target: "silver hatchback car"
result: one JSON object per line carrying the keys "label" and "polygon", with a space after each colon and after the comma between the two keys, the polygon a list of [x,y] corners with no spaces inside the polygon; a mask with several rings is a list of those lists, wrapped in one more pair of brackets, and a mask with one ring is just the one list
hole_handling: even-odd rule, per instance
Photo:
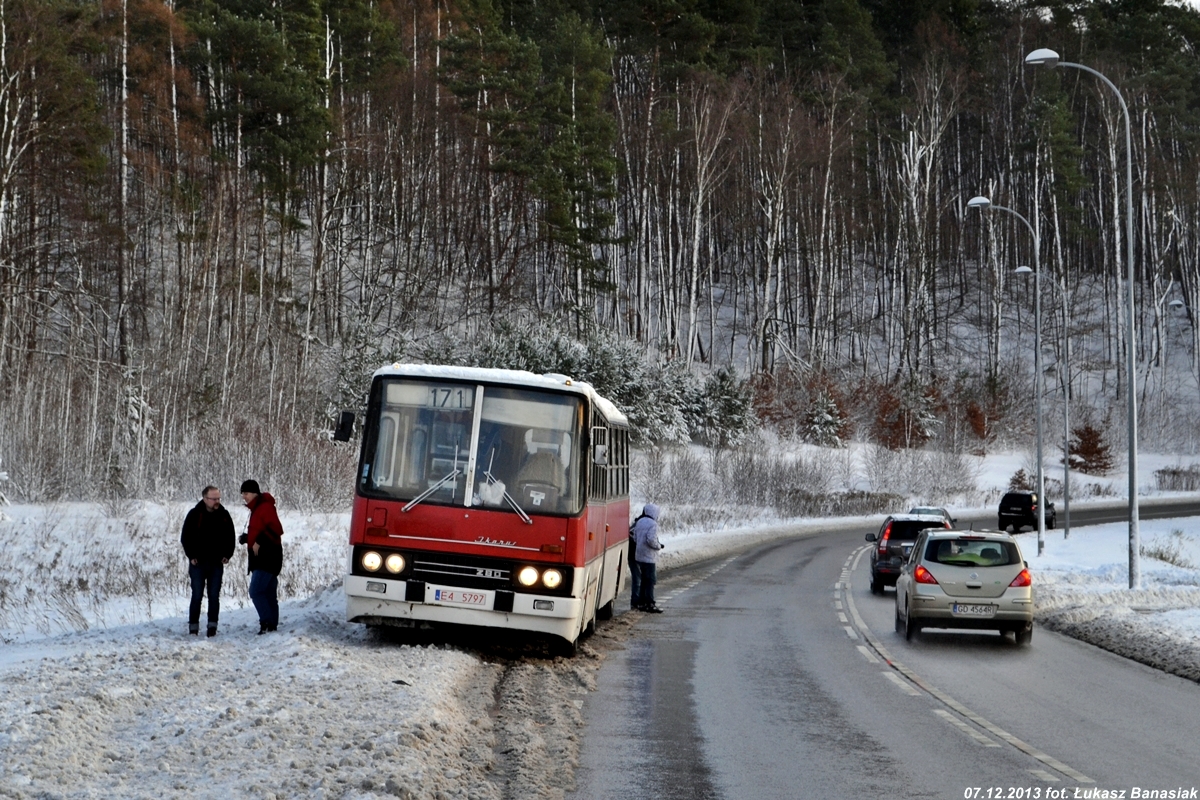
{"label": "silver hatchback car", "polygon": [[1023,645],[1031,642],[1034,607],[1034,593],[1030,571],[1014,538],[1005,533],[926,530],[919,535],[897,579],[895,627],[909,639],[922,628],[990,629],[1014,633],[1017,644]]}

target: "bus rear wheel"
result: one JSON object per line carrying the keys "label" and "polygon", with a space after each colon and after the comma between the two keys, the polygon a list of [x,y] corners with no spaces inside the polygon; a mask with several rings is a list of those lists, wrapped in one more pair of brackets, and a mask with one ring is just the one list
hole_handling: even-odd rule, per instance
{"label": "bus rear wheel", "polygon": [[599,620],[606,621],[613,618],[615,609],[615,597],[614,599],[603,605],[597,610],[597,617]]}
{"label": "bus rear wheel", "polygon": [[578,638],[572,640],[568,640],[557,636],[551,643],[551,655],[566,658],[574,658],[578,652]]}

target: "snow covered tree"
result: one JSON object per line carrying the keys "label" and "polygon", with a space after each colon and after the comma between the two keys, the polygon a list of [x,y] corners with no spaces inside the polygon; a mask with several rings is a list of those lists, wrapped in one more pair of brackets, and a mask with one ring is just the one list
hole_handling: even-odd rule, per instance
{"label": "snow covered tree", "polygon": [[844,412],[828,392],[820,392],[814,399],[805,417],[804,428],[805,438],[812,443],[824,447],[841,448],[844,443],[843,438],[848,427],[848,421]]}

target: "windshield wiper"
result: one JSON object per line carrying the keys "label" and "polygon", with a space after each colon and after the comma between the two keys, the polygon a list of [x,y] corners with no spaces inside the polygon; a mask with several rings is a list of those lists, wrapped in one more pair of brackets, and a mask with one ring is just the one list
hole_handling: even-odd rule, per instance
{"label": "windshield wiper", "polygon": [[493,449],[489,463],[489,467],[483,473],[489,482],[490,486],[500,485],[504,499],[526,524],[533,524],[532,520],[529,516],[512,496],[508,493],[505,485],[494,477],[491,472],[491,467],[494,460],[495,450]]}
{"label": "windshield wiper", "polygon": [[458,475],[462,474],[462,470],[456,467],[449,473],[412,500],[402,508],[402,512],[407,512],[440,489],[449,482],[455,479]]}

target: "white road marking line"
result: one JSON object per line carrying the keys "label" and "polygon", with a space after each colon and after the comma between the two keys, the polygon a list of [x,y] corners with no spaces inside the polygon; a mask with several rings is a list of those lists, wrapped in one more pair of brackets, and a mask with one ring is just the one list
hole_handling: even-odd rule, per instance
{"label": "white road marking line", "polygon": [[880,663],[878,658],[873,654],[869,648],[864,645],[857,645],[857,648],[870,663]]}
{"label": "white road marking line", "polygon": [[934,713],[966,734],[982,745],[988,747],[1001,747],[998,743],[981,733],[972,728],[949,712],[943,709],[935,709]]}
{"label": "white road marking line", "polygon": [[668,601],[672,600],[688,591],[714,575],[737,558],[737,556],[733,556],[719,564],[708,572],[703,574],[687,584],[663,595],[663,600]]}
{"label": "white road marking line", "polygon": [[838,617],[840,622],[845,623],[849,622],[845,614],[841,612],[838,612]]}
{"label": "white road marking line", "polygon": [[903,691],[910,696],[918,696],[922,694],[893,671],[889,670],[881,673]]}
{"label": "white road marking line", "polygon": [[839,599],[840,600],[835,600],[834,605],[834,607],[838,609],[842,609],[843,608],[843,604],[841,600]]}
{"label": "white road marking line", "polygon": [[847,625],[843,627],[847,633],[850,639],[858,639],[858,636],[855,630],[852,626]]}
{"label": "white road marking line", "polygon": [[[871,631],[859,614],[851,592],[845,592],[845,599],[855,626],[873,649],[891,666],[915,684],[970,721],[1051,768],[1081,783],[1096,783],[1094,780],[1028,744],[975,713],[944,692],[931,685],[894,658],[883,644]],[[855,569],[863,556],[869,548],[861,548],[855,560]]]}
{"label": "white road marking line", "polygon": [[1061,780],[1052,774],[1043,770],[1034,769],[1029,772],[1040,779],[1050,782],[1058,782]]}

